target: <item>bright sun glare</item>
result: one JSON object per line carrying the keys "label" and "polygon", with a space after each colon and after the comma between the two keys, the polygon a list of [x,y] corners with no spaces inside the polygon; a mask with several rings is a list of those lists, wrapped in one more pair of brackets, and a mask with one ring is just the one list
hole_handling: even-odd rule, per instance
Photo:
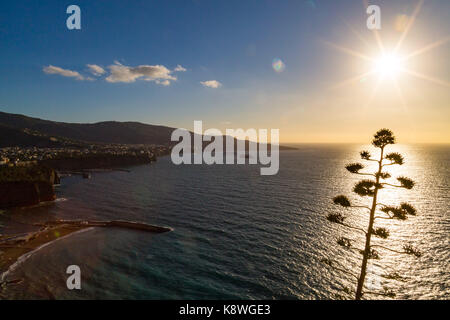
{"label": "bright sun glare", "polygon": [[[411,28],[420,10],[424,0],[419,0],[414,11],[402,33],[396,45],[392,48],[386,49],[379,33],[376,29],[372,31],[381,54],[378,58],[374,58],[363,53],[326,41],[324,42],[334,48],[353,56],[369,62],[370,63],[369,70],[358,75],[345,80],[338,83],[335,88],[357,82],[363,82],[367,77],[375,75],[376,81],[371,93],[367,100],[367,105],[369,105],[372,99],[377,93],[379,85],[387,76],[393,82],[390,82],[396,90],[404,108],[406,108],[406,104],[403,95],[401,87],[397,78],[400,74],[404,74],[450,88],[450,82],[411,69],[407,64],[408,60],[421,54],[445,44],[450,41],[450,36],[448,35],[444,38],[428,44],[414,51],[406,52],[401,56],[397,54],[401,50],[403,42]],[[356,31],[351,29],[355,34],[367,44],[363,36]]]}
{"label": "bright sun glare", "polygon": [[402,70],[402,60],[398,55],[394,54],[384,54],[374,61],[374,67],[373,71],[378,74],[382,76],[389,76],[394,77],[398,75]]}

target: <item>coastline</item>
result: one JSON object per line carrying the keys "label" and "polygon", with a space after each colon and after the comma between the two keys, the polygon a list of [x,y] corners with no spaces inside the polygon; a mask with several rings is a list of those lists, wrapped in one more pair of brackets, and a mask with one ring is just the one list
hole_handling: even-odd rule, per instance
{"label": "coastline", "polygon": [[97,227],[118,228],[124,228],[128,229],[154,233],[165,233],[173,230],[170,228],[152,225],[144,223],[118,220],[106,221],[62,220],[56,220],[34,225],[41,227],[39,230],[17,235],[0,235],[0,254],[2,258],[0,261],[0,290],[10,282],[4,280],[11,267],[29,254],[45,246],[49,245],[53,242],[79,232]]}
{"label": "coastline", "polygon": [[7,268],[5,272],[0,269],[0,292],[2,287],[2,285],[6,285],[10,283],[16,283],[22,280],[18,279],[7,281],[5,279],[11,271],[14,271],[19,265],[25,261],[32,255],[41,249],[48,246],[55,242],[66,238],[72,235],[91,230],[94,228],[90,228],[86,228],[75,231],[59,237],[51,241],[46,242],[38,246],[32,250],[25,253],[20,256],[11,264]]}
{"label": "coastline", "polygon": [[34,206],[44,202],[48,202],[56,200],[55,187],[60,184],[60,178],[69,175],[80,175],[86,178],[90,178],[92,172],[99,172],[116,170],[119,171],[130,172],[122,167],[149,164],[156,161],[156,154],[142,153],[138,154],[122,154],[112,155],[96,154],[83,157],[66,157],[36,161],[25,161],[0,165],[0,209],[9,209]]}
{"label": "coastline", "polygon": [[0,247],[2,259],[0,261],[0,284],[2,284],[4,279],[4,273],[8,270],[10,266],[17,262],[21,257],[35,250],[43,245],[51,243],[53,241],[85,228],[73,226],[59,226],[52,228],[41,228],[40,230],[17,236],[13,235],[0,237]]}
{"label": "coastline", "polygon": [[[21,194],[13,203],[10,196],[4,195],[2,210],[16,209],[26,209],[51,204],[58,200],[54,191],[54,187],[60,184],[60,178],[66,175],[100,172],[119,171],[129,172],[129,170],[117,166],[147,165],[156,160],[156,156],[150,157],[143,156],[141,157],[127,157],[116,157],[115,161],[104,163],[100,157],[82,165],[78,161],[67,166],[67,159],[56,160],[52,163],[28,163],[18,166],[3,166],[2,170],[15,173],[2,180],[3,187],[7,187],[11,184],[19,184],[14,180],[21,180],[21,184],[31,188],[36,193],[31,196],[23,192],[18,192],[13,188],[16,194]],[[114,220],[110,221],[95,221],[57,220],[34,225],[40,229],[22,234],[0,234],[0,291],[11,282],[16,284],[17,280],[5,281],[5,277],[13,266],[34,252],[56,241],[76,233],[97,227],[124,228],[146,232],[159,233],[172,231],[172,228],[160,227],[138,222]],[[36,181],[51,186],[45,197],[40,196]],[[13,182],[7,182],[10,178]],[[45,172],[43,176],[40,171]]]}

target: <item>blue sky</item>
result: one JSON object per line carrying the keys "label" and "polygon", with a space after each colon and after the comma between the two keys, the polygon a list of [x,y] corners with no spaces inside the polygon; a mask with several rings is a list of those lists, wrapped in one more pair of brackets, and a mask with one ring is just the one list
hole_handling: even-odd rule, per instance
{"label": "blue sky", "polygon": [[[294,135],[295,126],[317,121],[317,129],[328,125],[317,120],[322,117],[311,113],[329,95],[324,93],[330,85],[352,75],[351,59],[324,45],[324,41],[361,49],[363,44],[348,27],[354,28],[363,38],[374,39],[365,26],[367,17],[362,1],[261,1],[225,1],[190,0],[174,1],[9,1],[0,3],[0,110],[60,121],[77,122],[93,122],[105,120],[136,121],[180,127],[191,127],[193,119],[204,120],[209,127],[237,126],[246,127],[289,127],[290,135]],[[449,28],[447,1],[426,1],[417,24],[419,31],[413,36],[420,46],[447,36]],[[163,66],[167,72],[157,81],[145,81],[144,77],[136,78],[133,82],[107,81],[114,65],[129,68],[140,66]],[[399,14],[411,14],[417,1],[372,1],[381,6],[385,24]],[[81,30],[67,30],[66,25],[66,9],[71,3],[81,7]],[[44,72],[44,67],[52,66],[79,73],[84,80]],[[105,70],[105,74],[98,77],[89,72],[88,63],[97,65]],[[271,63],[277,57],[285,63],[284,72],[275,72]],[[440,53],[434,58],[444,61],[448,56],[448,44],[436,49]],[[448,69],[440,67],[432,70],[437,78],[448,78]],[[218,88],[205,87],[201,81],[216,80],[222,85]],[[330,101],[336,101],[342,93],[334,93]],[[179,65],[187,70],[182,72],[173,71]],[[300,112],[290,117],[293,106]],[[170,85],[161,84],[169,78]]]}

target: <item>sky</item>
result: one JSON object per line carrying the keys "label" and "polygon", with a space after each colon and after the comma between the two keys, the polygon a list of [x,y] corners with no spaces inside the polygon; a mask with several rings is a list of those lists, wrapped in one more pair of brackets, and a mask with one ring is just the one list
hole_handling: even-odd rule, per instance
{"label": "sky", "polygon": [[[375,131],[383,127],[393,130],[400,142],[450,143],[449,79],[450,71],[449,49],[450,1],[444,0],[410,1],[370,1],[381,8],[381,29],[376,33],[366,27],[366,6],[362,0],[321,1],[317,0],[260,0],[82,1],[2,1],[0,5],[0,111],[66,122],[133,121],[193,129],[193,120],[203,120],[203,128],[251,128],[280,129],[280,142],[367,142]],[[390,53],[405,34],[397,53],[398,57],[414,56],[401,63],[409,72],[398,71],[388,76],[374,71],[381,55],[377,34],[386,52]],[[81,10],[81,30],[69,30],[66,25],[68,5],[77,4]]]}

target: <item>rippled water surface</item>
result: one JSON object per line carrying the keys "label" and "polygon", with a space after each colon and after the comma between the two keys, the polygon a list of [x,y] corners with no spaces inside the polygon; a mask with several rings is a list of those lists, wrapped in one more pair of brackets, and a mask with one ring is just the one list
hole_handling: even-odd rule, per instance
{"label": "rippled water surface", "polygon": [[[24,278],[21,283],[9,286],[1,293],[9,298],[144,299],[327,299],[345,295],[342,288],[355,289],[355,280],[350,273],[358,274],[361,256],[356,250],[347,250],[336,245],[336,238],[344,235],[355,240],[356,246],[363,247],[361,234],[329,223],[325,218],[327,213],[338,210],[331,202],[332,197],[342,193],[350,195],[353,184],[359,179],[344,170],[345,163],[358,160],[358,152],[365,146],[347,145],[301,145],[297,151],[281,151],[279,174],[274,176],[260,176],[258,166],[196,165],[173,166],[169,157],[162,158],[155,164],[130,168],[131,172],[94,173],[90,181],[75,177],[64,178],[57,195],[65,200],[47,206],[11,212],[0,216],[0,232],[7,233],[31,230],[30,226],[13,221],[32,222],[54,219],[126,219],[173,227],[173,232],[157,235],[121,229],[93,229],[61,239],[38,251],[7,274],[10,279]],[[410,191],[393,188],[382,190],[379,201],[393,205],[407,200],[418,208],[418,216],[404,221],[384,221],[378,225],[387,227],[391,234],[389,240],[373,240],[378,243],[401,250],[403,243],[411,243],[421,248],[423,255],[419,259],[379,249],[381,260],[371,260],[367,280],[368,291],[377,291],[386,286],[393,289],[399,298],[418,299],[450,299],[450,243],[449,182],[450,146],[394,145],[389,150],[402,152],[406,159],[405,166],[389,169],[393,175],[406,175],[416,180],[417,187]],[[66,267],[73,264],[79,265],[82,273],[82,291],[66,289]],[[368,217],[366,212],[354,210],[349,219],[352,224],[366,228]],[[320,261],[324,258],[331,259],[350,272],[346,273],[330,268]],[[403,281],[387,279],[383,276],[394,271],[405,277]],[[352,197],[356,201],[367,205],[369,200]]]}

